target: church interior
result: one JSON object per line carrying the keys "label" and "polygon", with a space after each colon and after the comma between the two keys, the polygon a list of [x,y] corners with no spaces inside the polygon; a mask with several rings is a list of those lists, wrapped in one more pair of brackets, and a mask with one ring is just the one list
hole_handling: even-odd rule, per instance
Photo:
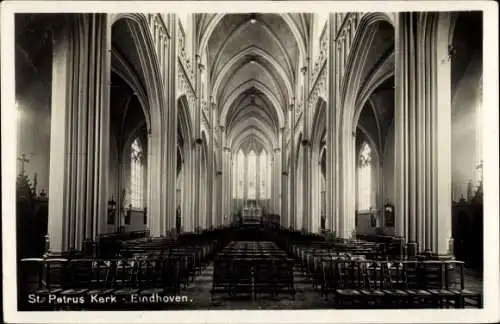
{"label": "church interior", "polygon": [[[139,13],[15,14],[15,94],[17,115],[17,253],[19,310],[147,309],[481,308],[483,295],[482,78],[483,73],[482,12],[233,13],[149,14]],[[147,301],[162,296],[180,296],[180,302],[136,303],[124,297],[118,304],[28,303],[28,293],[46,296],[54,293],[74,301],[92,295],[138,296]]]}

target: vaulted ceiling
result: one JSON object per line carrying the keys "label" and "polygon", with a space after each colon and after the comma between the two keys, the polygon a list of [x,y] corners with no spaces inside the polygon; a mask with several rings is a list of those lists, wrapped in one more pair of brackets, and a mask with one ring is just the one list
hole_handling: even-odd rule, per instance
{"label": "vaulted ceiling", "polygon": [[198,28],[207,28],[211,21],[218,21],[208,39],[206,51],[207,55],[208,77],[212,86],[212,95],[219,107],[219,123],[226,126],[229,142],[235,151],[250,139],[257,141],[264,147],[272,149],[277,146],[278,133],[284,122],[286,114],[286,108],[291,101],[295,87],[300,55],[299,39],[304,25],[300,24],[300,17],[278,14],[227,14],[222,17],[215,15],[204,15],[199,19]]}

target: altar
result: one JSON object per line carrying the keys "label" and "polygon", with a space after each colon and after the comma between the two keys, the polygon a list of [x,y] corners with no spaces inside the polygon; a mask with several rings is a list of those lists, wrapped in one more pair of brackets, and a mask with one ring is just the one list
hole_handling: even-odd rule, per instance
{"label": "altar", "polygon": [[247,201],[245,205],[242,207],[241,212],[241,217],[243,222],[245,222],[253,220],[259,220],[260,222],[263,213],[261,207],[257,205],[255,201]]}
{"label": "altar", "polygon": [[242,215],[243,219],[260,219],[262,215],[262,209],[259,207],[246,207],[242,209]]}

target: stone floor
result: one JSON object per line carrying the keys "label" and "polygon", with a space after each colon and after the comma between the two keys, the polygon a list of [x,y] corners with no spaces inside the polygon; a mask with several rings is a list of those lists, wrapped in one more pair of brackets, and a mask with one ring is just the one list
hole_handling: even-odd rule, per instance
{"label": "stone floor", "polygon": [[[253,309],[265,309],[269,310],[276,309],[318,309],[333,308],[332,301],[327,301],[321,295],[319,288],[312,288],[312,281],[296,268],[294,270],[294,280],[295,288],[297,292],[294,301],[291,297],[284,294],[274,299],[264,296],[258,296],[256,300],[249,298],[236,300],[227,298],[222,294],[216,295],[212,301],[210,292],[212,285],[213,264],[210,264],[186,289],[182,290],[181,294],[189,297],[192,302],[190,308],[213,310],[230,310]],[[465,288],[474,291],[482,291],[483,283],[481,273],[470,269],[465,270]]]}

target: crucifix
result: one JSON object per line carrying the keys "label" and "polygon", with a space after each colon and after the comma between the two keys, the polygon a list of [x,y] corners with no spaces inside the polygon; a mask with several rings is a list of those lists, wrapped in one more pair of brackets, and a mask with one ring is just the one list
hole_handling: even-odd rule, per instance
{"label": "crucifix", "polygon": [[25,163],[29,163],[31,161],[27,159],[27,155],[24,153],[23,153],[16,159],[19,160],[21,163],[21,168],[20,173],[23,174],[24,174],[25,170]]}

